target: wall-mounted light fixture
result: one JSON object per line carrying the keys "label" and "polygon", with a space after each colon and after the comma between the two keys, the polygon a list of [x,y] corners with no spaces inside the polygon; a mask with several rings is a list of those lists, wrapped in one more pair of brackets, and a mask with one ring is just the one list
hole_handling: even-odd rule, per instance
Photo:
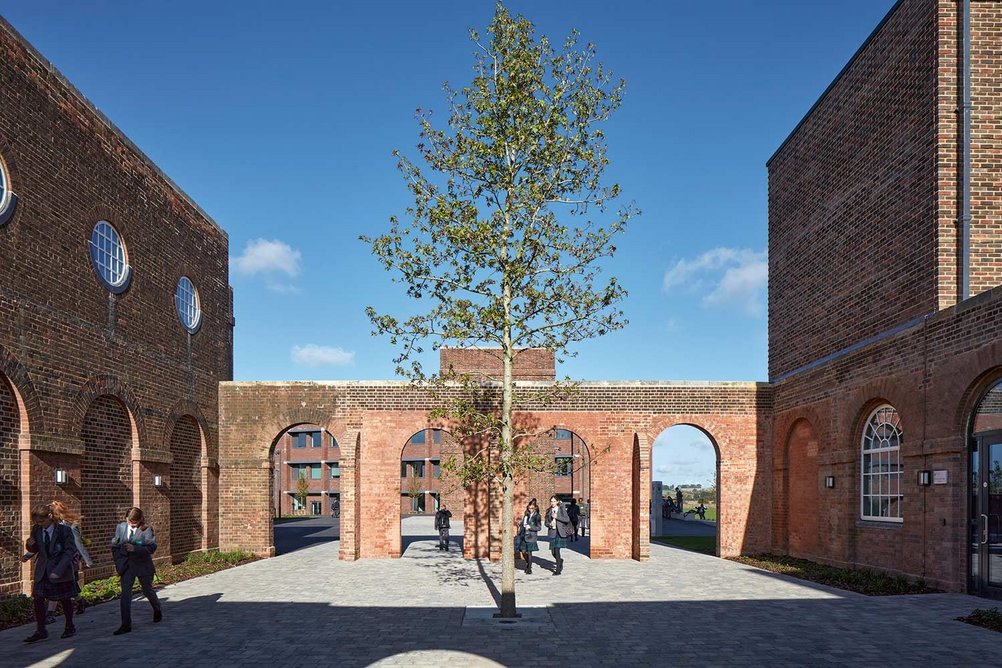
{"label": "wall-mounted light fixture", "polygon": [[920,470],[918,473],[918,484],[921,486],[927,486],[931,484],[931,471],[927,470]]}
{"label": "wall-mounted light fixture", "polygon": [[825,487],[831,489],[835,487],[835,477],[830,475],[825,477]]}
{"label": "wall-mounted light fixture", "polygon": [[54,478],[55,484],[60,485],[65,485],[68,481],[68,474],[66,470],[61,468],[57,468],[54,472]]}
{"label": "wall-mounted light fixture", "polygon": [[154,487],[161,487],[163,483],[162,478],[162,476],[157,474],[158,475],[154,475],[153,479],[153,483]]}

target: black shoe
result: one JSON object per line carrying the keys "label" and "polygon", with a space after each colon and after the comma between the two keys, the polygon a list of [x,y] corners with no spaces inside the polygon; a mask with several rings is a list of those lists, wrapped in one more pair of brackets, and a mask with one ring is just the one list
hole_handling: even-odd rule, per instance
{"label": "black shoe", "polygon": [[131,632],[131,625],[122,624],[118,629],[113,632],[113,635],[120,635]]}
{"label": "black shoe", "polygon": [[161,609],[155,609],[153,613],[153,622],[156,623],[161,622],[163,617]]}
{"label": "black shoe", "polygon": [[84,599],[80,598],[81,599],[77,599],[75,607],[75,614],[81,615],[85,613],[87,607],[87,603]]}
{"label": "black shoe", "polygon": [[36,632],[24,639],[24,643],[32,643],[40,641],[48,638],[48,634],[36,631]]}
{"label": "black shoe", "polygon": [[531,565],[528,565],[525,570],[526,575],[527,574],[531,574],[532,573],[532,569]]}
{"label": "black shoe", "polygon": [[45,624],[47,625],[52,624],[56,622],[56,618],[52,612],[48,612],[45,620]]}
{"label": "black shoe", "polygon": [[64,639],[69,638],[75,635],[76,631],[75,627],[71,627],[64,630],[60,637]]}

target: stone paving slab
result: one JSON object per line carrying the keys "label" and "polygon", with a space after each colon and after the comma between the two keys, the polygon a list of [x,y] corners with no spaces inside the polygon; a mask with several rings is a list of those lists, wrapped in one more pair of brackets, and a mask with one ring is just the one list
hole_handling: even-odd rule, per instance
{"label": "stone paving slab", "polygon": [[493,606],[492,584],[500,581],[499,564],[464,560],[457,552],[441,553],[433,542],[413,542],[402,559],[338,562],[338,542],[329,542],[162,589],[165,621],[154,626],[144,601],[133,605],[134,632],[118,638],[110,634],[118,626],[118,607],[114,603],[97,606],[79,618],[77,637],[62,641],[52,626],[50,639],[31,646],[21,643],[30,626],[0,632],[0,666],[94,666],[118,665],[219,667],[232,665],[282,667],[397,665],[632,666],[659,664],[685,666],[1002,665],[1002,635],[958,622],[953,618],[993,602],[955,594],[873,598],[807,583],[740,564],[654,544],[649,563],[590,559],[579,553],[565,552],[565,573],[556,577],[545,569],[549,560],[540,557],[532,575],[516,574],[519,605],[545,606],[556,628],[524,628],[513,634],[507,628],[462,628],[468,606]]}

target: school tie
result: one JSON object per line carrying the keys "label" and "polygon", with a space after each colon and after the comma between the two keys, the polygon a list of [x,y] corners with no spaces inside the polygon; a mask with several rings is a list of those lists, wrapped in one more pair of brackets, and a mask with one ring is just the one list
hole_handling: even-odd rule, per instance
{"label": "school tie", "polygon": [[128,540],[131,542],[133,540],[135,529],[131,527],[130,527],[128,536]]}
{"label": "school tie", "polygon": [[43,530],[43,534],[44,536],[43,540],[45,549],[47,554],[49,552],[50,540],[50,535],[48,530]]}

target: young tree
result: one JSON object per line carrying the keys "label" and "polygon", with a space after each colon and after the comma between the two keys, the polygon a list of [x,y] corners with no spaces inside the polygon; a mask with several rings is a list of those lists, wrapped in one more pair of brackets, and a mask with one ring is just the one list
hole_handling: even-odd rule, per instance
{"label": "young tree", "polygon": [[423,480],[419,478],[417,470],[412,468],[412,472],[408,479],[408,495],[411,500],[411,511],[415,513],[418,506],[418,500],[424,493],[422,489]]}
{"label": "young tree", "polygon": [[[399,167],[415,201],[404,219],[392,218],[389,232],[375,238],[361,237],[417,304],[412,315],[398,317],[366,309],[377,333],[386,334],[402,350],[396,360],[398,372],[434,387],[459,379],[462,391],[445,392],[433,416],[448,417],[468,444],[474,436],[485,446],[479,453],[446,463],[466,485],[483,481],[500,486],[502,494],[502,551],[501,616],[515,616],[513,533],[515,481],[523,471],[543,464],[531,451],[531,440],[541,432],[526,424],[521,430],[513,419],[521,403],[550,401],[564,394],[562,388],[518,392],[512,376],[515,360],[522,350],[538,347],[553,348],[560,357],[571,353],[569,345],[625,326],[618,304],[627,294],[615,278],[600,279],[601,262],[615,253],[613,241],[636,211],[630,204],[610,213],[606,207],[620,194],[619,186],[602,180],[608,161],[602,124],[620,104],[624,84],[596,62],[593,45],[580,46],[576,30],[557,49],[522,16],[514,17],[498,2],[487,40],[470,31],[476,50],[473,82],[460,89],[444,86],[450,110],[446,129],[435,128],[430,113],[418,110],[421,143],[417,147],[427,169],[396,152]],[[442,345],[488,345],[495,350],[502,369],[500,387],[446,374],[425,376],[417,357],[429,343],[434,351]],[[609,214],[605,228],[593,219],[594,214]]]}
{"label": "young tree", "polygon": [[309,488],[309,482],[307,478],[305,469],[300,469],[299,479],[297,479],[297,496],[301,510],[305,511]]}

